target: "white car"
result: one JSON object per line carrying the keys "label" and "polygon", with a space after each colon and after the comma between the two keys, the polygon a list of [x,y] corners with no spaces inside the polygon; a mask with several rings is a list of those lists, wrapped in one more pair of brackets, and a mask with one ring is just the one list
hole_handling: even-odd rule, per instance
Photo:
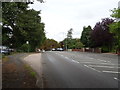
{"label": "white car", "polygon": [[42,53],[46,52],[44,51],[46,50],[42,50]]}

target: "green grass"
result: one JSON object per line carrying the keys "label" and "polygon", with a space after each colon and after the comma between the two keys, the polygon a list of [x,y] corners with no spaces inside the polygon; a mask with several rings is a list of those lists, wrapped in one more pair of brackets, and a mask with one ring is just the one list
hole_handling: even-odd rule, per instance
{"label": "green grass", "polygon": [[33,71],[33,70],[29,65],[25,64],[25,67],[29,72],[32,77],[35,77],[36,76],[36,72]]}
{"label": "green grass", "polygon": [[32,71],[31,73],[30,71],[31,76],[35,77],[36,76],[36,72]]}

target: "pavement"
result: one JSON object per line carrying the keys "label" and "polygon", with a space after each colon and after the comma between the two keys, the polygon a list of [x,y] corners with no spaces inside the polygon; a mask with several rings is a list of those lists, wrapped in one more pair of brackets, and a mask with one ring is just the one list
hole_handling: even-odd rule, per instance
{"label": "pavement", "polygon": [[31,54],[24,58],[23,61],[31,66],[33,70],[37,73],[37,77],[36,75],[37,79],[36,85],[40,88],[44,87],[43,86],[42,75],[42,71],[41,58],[41,53],[33,53],[35,54]]}

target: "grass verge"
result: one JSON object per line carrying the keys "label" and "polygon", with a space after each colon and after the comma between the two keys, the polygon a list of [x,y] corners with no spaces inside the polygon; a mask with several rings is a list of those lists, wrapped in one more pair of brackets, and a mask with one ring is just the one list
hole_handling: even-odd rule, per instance
{"label": "grass verge", "polygon": [[29,73],[32,77],[36,77],[37,74],[29,65],[25,64],[25,68],[27,69]]}

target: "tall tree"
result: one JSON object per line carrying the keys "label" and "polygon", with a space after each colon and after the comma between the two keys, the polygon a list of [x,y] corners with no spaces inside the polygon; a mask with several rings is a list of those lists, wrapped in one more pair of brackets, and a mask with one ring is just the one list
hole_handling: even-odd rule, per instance
{"label": "tall tree", "polygon": [[[79,49],[83,47],[83,44],[79,41],[81,40],[77,38],[69,39],[65,38],[62,42],[62,45],[64,45],[64,49],[66,49],[66,44],[67,46],[67,49]],[[67,40],[67,44],[66,43]]]}
{"label": "tall tree", "polygon": [[45,39],[44,24],[45,23],[41,23],[41,17],[39,16],[40,12],[41,11],[36,11],[32,9],[28,9],[28,3],[20,3],[11,2],[7,3],[3,3],[2,5],[3,11],[2,13],[3,17],[2,17],[3,19],[2,24],[3,22],[2,28],[3,26],[3,45],[10,46],[12,44],[13,47],[17,49],[18,49],[28,41],[30,42],[29,45],[31,47],[31,51],[33,51],[36,49],[34,48],[40,47],[40,46],[44,40]]}
{"label": "tall tree", "polygon": [[2,32],[3,38],[2,42],[3,40],[2,44],[5,45],[9,46],[11,42],[10,43],[11,39],[10,35],[11,35],[15,34],[13,33],[16,27],[16,23],[15,23],[17,19],[18,14],[23,13],[23,11],[25,11],[28,7],[26,3],[19,3],[11,2],[13,3],[7,2],[3,2],[2,5]]}
{"label": "tall tree", "polygon": [[107,48],[107,51],[110,51],[112,48],[113,42],[114,40],[113,35],[114,34],[110,33],[109,26],[107,26],[111,24],[115,21],[112,19],[106,18],[101,20],[103,21],[101,22],[96,23],[95,28],[94,26],[93,30],[91,34],[91,37],[94,43],[94,47],[103,47]]}
{"label": "tall tree", "polygon": [[89,27],[83,27],[83,29],[82,34],[80,39],[82,43],[83,43],[85,47],[90,47],[91,45],[91,38],[90,37],[92,29],[91,26],[87,26]]}
{"label": "tall tree", "polygon": [[72,39],[72,33],[73,29],[71,28],[72,29],[68,30],[67,37],[68,39]]}
{"label": "tall tree", "polygon": [[109,25],[110,29],[110,32],[114,34],[114,37],[116,40],[114,47],[116,50],[117,51],[120,53],[120,7],[118,8],[114,8],[116,9],[112,10],[112,15],[111,15],[114,19],[115,17],[115,19],[114,23],[113,23]]}

